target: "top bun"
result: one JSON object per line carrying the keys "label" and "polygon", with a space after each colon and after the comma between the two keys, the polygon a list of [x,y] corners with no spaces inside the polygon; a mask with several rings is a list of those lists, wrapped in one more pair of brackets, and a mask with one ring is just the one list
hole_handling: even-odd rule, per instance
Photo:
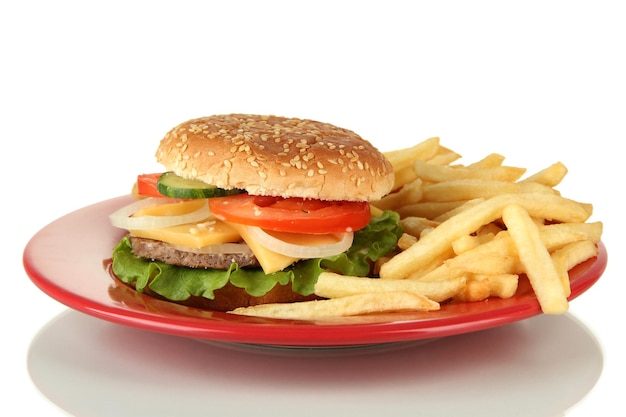
{"label": "top bun", "polygon": [[197,118],[180,124],[171,130],[161,141],[156,154],[157,161],[181,177],[200,180],[224,189],[239,188],[255,195],[310,198],[328,200],[375,201],[391,191],[394,181],[393,169],[389,161],[371,144],[352,131],[317,121],[283,117],[240,114],[230,114]]}

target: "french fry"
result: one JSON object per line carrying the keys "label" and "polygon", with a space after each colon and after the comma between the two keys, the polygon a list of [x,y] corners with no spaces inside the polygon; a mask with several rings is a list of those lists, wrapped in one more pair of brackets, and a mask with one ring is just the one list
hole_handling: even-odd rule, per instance
{"label": "french fry", "polygon": [[583,240],[568,244],[560,249],[556,250],[551,254],[551,258],[559,275],[566,296],[571,295],[571,290],[568,271],[575,266],[597,255],[598,253],[598,247],[590,240]]}
{"label": "french fry", "polygon": [[438,303],[418,294],[399,291],[393,292],[368,293],[328,299],[290,303],[277,303],[263,304],[233,309],[231,313],[242,315],[272,318],[310,320],[367,314],[403,311],[428,311],[437,310],[441,307]]}
{"label": "french fry", "polygon": [[436,282],[426,282],[414,280],[382,280],[374,278],[365,278],[339,275],[334,273],[324,272],[319,277],[314,291],[318,296],[328,298],[336,298],[359,294],[403,291],[422,295],[434,301],[441,302],[449,299],[458,293],[465,287],[466,281],[466,277],[457,277]]}
{"label": "french fry", "polygon": [[585,236],[585,239],[589,240],[593,243],[598,243],[601,238],[603,230],[603,223],[598,221],[586,223],[579,222],[573,223],[563,223],[553,224],[545,226],[555,233],[571,233],[569,232],[579,233]]}
{"label": "french fry", "polygon": [[422,179],[417,179],[404,185],[396,192],[387,195],[378,201],[370,203],[381,210],[393,210],[404,205],[416,203],[420,201],[422,197]]}
{"label": "french fry", "polygon": [[420,237],[424,230],[433,228],[437,227],[440,223],[428,219],[423,217],[406,217],[400,220],[400,224],[404,232],[418,238]]}
{"label": "french fry", "polygon": [[544,185],[550,187],[554,187],[558,185],[563,179],[566,175],[568,171],[566,166],[562,162],[557,162],[549,167],[542,170],[528,177],[520,182],[532,182]]}
{"label": "french fry", "polygon": [[447,165],[459,159],[462,156],[453,151],[446,148],[440,146],[437,155],[427,160],[430,164],[437,165]]}
{"label": "french fry", "polygon": [[564,314],[568,309],[568,303],[567,296],[562,284],[561,279],[547,249],[541,239],[539,230],[528,212],[521,205],[511,204],[504,208],[502,218],[515,245],[526,274],[536,295],[543,312],[547,314]]}
{"label": "french fry", "polygon": [[483,234],[469,235],[463,236],[456,240],[452,244],[452,248],[455,254],[455,255],[459,255],[467,251],[475,248],[481,245],[490,241],[495,237],[495,233],[481,233]]}
{"label": "french fry", "polygon": [[504,230],[502,225],[499,224],[499,223],[493,222],[479,228],[475,233],[476,236],[487,235],[491,235],[495,236],[496,235],[500,232]]}
{"label": "french fry", "polygon": [[519,179],[524,173],[526,169],[517,167],[501,166],[474,168],[468,168],[460,166],[455,167],[447,165],[435,165],[422,160],[416,160],[412,166],[420,179],[425,182],[440,182],[453,181],[463,179],[478,179],[513,182]]}
{"label": "french fry", "polygon": [[437,216],[433,220],[436,222],[440,223],[457,214],[484,201],[484,198],[477,198],[475,199],[469,200],[458,206],[448,211]]}
{"label": "french fry", "polygon": [[497,274],[499,275],[486,276],[489,282],[490,288],[490,297],[497,297],[505,299],[514,296],[517,290],[519,281],[519,275],[515,274]]}
{"label": "french fry", "polygon": [[519,184],[510,182],[490,180],[472,179],[461,179],[429,184],[425,184],[422,188],[422,198],[426,201],[436,202],[457,201],[464,201],[483,198],[488,198],[504,194],[521,193],[521,188]]}
{"label": "french fry", "polygon": [[471,169],[478,169],[491,168],[501,166],[505,159],[505,157],[497,153],[493,153],[488,155],[482,159],[466,166]]}
{"label": "french fry", "polygon": [[429,219],[433,219],[461,206],[468,202],[466,201],[450,201],[442,202],[423,201],[414,204],[410,204],[396,208],[395,211],[399,214],[401,218],[410,217],[421,217]]}
{"label": "french fry", "polygon": [[529,181],[521,181],[517,183],[520,188],[520,192],[529,193],[540,193],[540,192],[553,194],[560,195],[558,191],[546,185],[537,182]]}
{"label": "french fry", "polygon": [[465,289],[453,297],[454,301],[472,302],[481,301],[489,297],[496,297],[505,299],[514,296],[518,288],[519,276],[515,274],[503,274],[493,275],[473,274],[468,277],[468,284]]}
{"label": "french fry", "polygon": [[478,259],[467,256],[459,256],[452,258],[448,261],[448,266],[452,269],[456,269],[476,274],[487,275],[510,274],[516,274],[520,272],[521,268],[517,254],[488,254]]}
{"label": "french fry", "polygon": [[405,185],[410,183],[418,179],[418,176],[412,166],[408,166],[401,169],[394,171],[394,184],[392,190],[396,191],[401,188]]}
{"label": "french fry", "polygon": [[416,159],[425,160],[432,158],[438,153],[440,146],[440,139],[437,137],[433,137],[416,144],[411,147],[390,151],[384,152],[385,157],[389,160],[393,167],[395,172],[411,166]]}
{"label": "french fry", "polygon": [[464,289],[454,296],[453,300],[457,302],[474,302],[481,301],[486,299],[490,296],[491,290],[490,284],[488,278],[484,278],[480,279],[473,279],[468,281]]}
{"label": "french fry", "polygon": [[416,243],[418,239],[419,238],[414,235],[406,233],[403,233],[399,239],[397,245],[400,250],[405,250],[407,249],[415,243]]}

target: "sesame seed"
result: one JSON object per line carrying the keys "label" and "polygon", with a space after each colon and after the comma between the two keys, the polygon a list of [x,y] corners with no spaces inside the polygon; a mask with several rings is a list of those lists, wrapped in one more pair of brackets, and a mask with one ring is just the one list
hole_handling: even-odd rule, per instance
{"label": "sesame seed", "polygon": [[196,226],[200,229],[207,229],[208,227],[216,224],[216,220],[208,220],[208,221],[201,223],[196,224]]}

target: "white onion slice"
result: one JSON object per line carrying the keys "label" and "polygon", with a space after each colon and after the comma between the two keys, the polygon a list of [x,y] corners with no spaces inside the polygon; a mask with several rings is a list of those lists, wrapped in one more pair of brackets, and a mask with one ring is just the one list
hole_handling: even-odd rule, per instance
{"label": "white onion slice", "polygon": [[[295,258],[306,259],[326,257],[338,254],[346,251],[352,245],[354,233],[350,232],[331,234],[329,236],[332,243],[316,244],[301,244],[290,242],[277,236],[284,237],[290,235],[287,233],[275,233],[275,236],[258,227],[252,226],[247,226],[250,236],[257,240],[261,245],[274,252]],[[319,240],[320,235],[310,235],[311,242],[315,242],[316,236]]]}
{"label": "white onion slice", "polygon": [[248,254],[252,253],[252,252],[248,245],[244,243],[225,243],[223,244],[219,244],[211,245],[199,248],[191,248],[186,246],[178,245],[171,244],[171,247],[178,250],[186,252],[202,254]]}
{"label": "white onion slice", "polygon": [[176,225],[203,221],[210,217],[210,212],[208,206],[208,200],[204,199],[204,204],[198,209],[192,212],[182,215],[172,216],[145,216],[133,217],[131,216],[141,209],[164,204],[169,204],[184,201],[179,199],[172,199],[166,198],[155,197],[139,200],[117,210],[109,216],[112,226],[128,230],[142,230],[167,227]]}

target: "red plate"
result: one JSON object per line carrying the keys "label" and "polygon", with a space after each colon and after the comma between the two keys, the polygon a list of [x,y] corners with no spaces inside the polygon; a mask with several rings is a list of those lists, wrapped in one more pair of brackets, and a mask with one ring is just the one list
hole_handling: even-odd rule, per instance
{"label": "red plate", "polygon": [[[517,295],[509,299],[495,299],[473,303],[444,304],[439,311],[385,314],[328,320],[304,321],[255,318],[190,308],[159,300],[137,293],[115,280],[107,270],[112,248],[126,232],[110,225],[108,215],[133,200],[130,196],[123,196],[85,207],[56,220],[35,234],[25,248],[23,259],[26,272],[35,284],[51,297],[76,310],[112,322],[163,333],[208,340],[269,345],[320,347],[363,345],[435,338],[481,330],[517,321],[541,314],[538,303],[526,280],[521,280]],[[598,256],[572,269],[570,275],[572,293],[570,299],[574,299],[591,287],[603,273],[607,262],[606,247],[600,242]]]}

